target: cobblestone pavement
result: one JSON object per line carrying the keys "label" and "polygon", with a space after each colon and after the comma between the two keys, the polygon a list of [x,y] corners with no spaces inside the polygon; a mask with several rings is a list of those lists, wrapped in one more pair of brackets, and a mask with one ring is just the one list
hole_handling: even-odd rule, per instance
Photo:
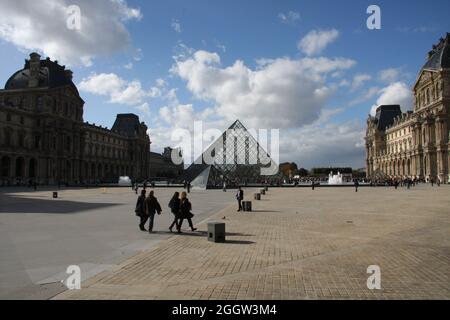
{"label": "cobblestone pavement", "polygon": [[[77,265],[81,268],[82,280],[88,279],[96,274],[114,267],[141,252],[149,249],[172,236],[168,229],[173,220],[173,216],[169,211],[167,205],[174,192],[183,189],[165,188],[157,188],[155,191],[164,213],[156,218],[153,234],[139,231],[138,227],[139,221],[134,212],[137,197],[131,188],[92,188],[86,189],[72,188],[59,190],[58,199],[53,199],[52,187],[39,187],[37,191],[27,188],[17,188],[0,188],[0,299],[47,299],[67,289],[60,283],[68,278],[66,271],[69,265]],[[210,217],[230,204],[235,203],[234,192],[225,193],[221,190],[203,191],[195,191],[189,194],[195,214],[194,224]]]}
{"label": "cobblestone pavement", "polygon": [[[261,201],[253,201],[254,213],[236,213],[236,208],[231,206],[217,213],[212,220],[226,222],[227,242],[223,244],[209,243],[206,238],[206,224],[201,225],[198,233],[186,233],[161,242],[158,246],[126,261],[112,271],[104,272],[82,283],[82,290],[67,291],[54,298],[59,299],[317,299],[450,299],[450,293],[450,209],[450,186],[433,187],[422,185],[409,190],[388,188],[361,188],[357,194],[353,188],[285,189],[271,189]],[[381,269],[381,290],[368,290],[367,285],[369,265],[378,265]]]}

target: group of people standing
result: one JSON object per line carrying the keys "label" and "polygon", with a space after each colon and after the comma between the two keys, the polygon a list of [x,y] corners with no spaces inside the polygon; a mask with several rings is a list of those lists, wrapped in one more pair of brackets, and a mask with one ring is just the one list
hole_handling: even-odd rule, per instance
{"label": "group of people standing", "polygon": [[[186,192],[178,193],[180,192],[175,192],[168,205],[174,217],[173,221],[169,228],[170,232],[173,232],[173,228],[176,227],[177,232],[181,234],[181,228],[184,220],[187,220],[192,232],[197,230],[193,225],[192,219],[194,215],[192,212],[192,205],[188,198]],[[162,211],[161,206],[154,195],[154,191],[150,191],[148,197],[146,197],[146,190],[143,189],[137,201],[135,212],[138,217],[140,217],[140,222],[139,227],[141,231],[148,231],[144,228],[148,220],[149,222],[148,232],[153,233],[154,219],[156,214],[161,215]]]}

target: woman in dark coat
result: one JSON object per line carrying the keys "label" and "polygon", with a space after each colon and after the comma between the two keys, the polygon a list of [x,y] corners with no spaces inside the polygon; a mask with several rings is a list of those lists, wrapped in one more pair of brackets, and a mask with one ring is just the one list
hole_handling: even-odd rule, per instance
{"label": "woman in dark coat", "polygon": [[187,219],[190,227],[192,231],[196,231],[197,229],[193,227],[192,218],[194,216],[191,212],[192,208],[192,206],[187,197],[187,193],[186,192],[182,192],[180,202],[180,221],[178,227],[178,233],[181,233],[181,229],[184,219]]}
{"label": "woman in dark coat", "polygon": [[173,196],[168,205],[172,212],[174,216],[174,219],[172,223],[169,228],[170,232],[172,232],[174,226],[176,226],[177,230],[179,229],[180,209],[180,205],[179,192],[175,192]]}
{"label": "woman in dark coat", "polygon": [[144,204],[146,196],[146,191],[144,190],[142,190],[141,195],[138,197],[135,210],[136,216],[140,217],[140,222],[139,227],[141,231],[146,231],[145,227],[144,226],[148,218],[146,219],[145,209]]}
{"label": "woman in dark coat", "polygon": [[145,199],[144,203],[146,215],[147,218],[144,223],[144,225],[147,219],[149,219],[150,220],[149,225],[149,232],[152,233],[153,231],[154,221],[154,217],[156,213],[160,215],[162,211],[161,207],[156,197],[154,197],[154,191],[150,191],[149,196]]}

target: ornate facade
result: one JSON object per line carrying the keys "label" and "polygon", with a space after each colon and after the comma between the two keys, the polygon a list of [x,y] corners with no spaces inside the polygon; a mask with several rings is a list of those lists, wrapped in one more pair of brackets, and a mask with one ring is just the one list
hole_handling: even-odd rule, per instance
{"label": "ornate facade", "polygon": [[382,176],[392,178],[410,178],[423,179],[427,181],[439,179],[443,183],[450,183],[450,160],[448,151],[450,146],[449,134],[450,126],[449,120],[450,110],[450,34],[448,32],[446,38],[439,41],[428,54],[428,60],[421,70],[413,88],[414,102],[413,111],[402,113],[399,106],[379,106],[375,117],[369,116],[366,138],[367,170],[367,177],[373,177]]}
{"label": "ornate facade", "polygon": [[32,52],[23,69],[15,73],[7,82],[4,90],[0,90],[0,185],[26,184],[31,180],[40,184],[117,182],[119,176],[128,176],[140,180],[146,179],[149,175],[150,140],[147,134],[147,127],[135,114],[119,114],[111,130],[82,121],[84,102],[72,80],[72,72],[49,58],[42,60],[38,54]]}

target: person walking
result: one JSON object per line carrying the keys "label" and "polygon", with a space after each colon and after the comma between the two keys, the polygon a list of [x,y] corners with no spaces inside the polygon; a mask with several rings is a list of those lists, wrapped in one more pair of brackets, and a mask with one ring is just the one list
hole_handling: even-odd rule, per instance
{"label": "person walking", "polygon": [[178,233],[181,233],[181,228],[183,223],[186,218],[192,231],[196,231],[198,229],[193,227],[192,219],[194,216],[191,211],[192,210],[192,206],[190,202],[187,197],[187,193],[182,191],[180,201],[180,219],[178,227]]}
{"label": "person walking", "polygon": [[147,231],[144,226],[148,218],[147,216],[146,216],[144,203],[146,198],[146,191],[144,190],[142,190],[140,195],[137,200],[135,211],[137,217],[138,216],[140,218],[140,222],[139,227],[141,231]]}
{"label": "person walking", "polygon": [[[161,207],[157,199],[154,195],[154,190],[150,191],[149,196],[146,198],[144,203],[146,216],[149,221],[150,219],[149,226],[149,230],[148,230],[151,234],[153,231],[154,223],[154,219],[156,212],[159,216],[162,212]],[[143,224],[145,225],[146,220]]]}
{"label": "person walking", "polygon": [[238,210],[237,210],[238,212],[242,211],[243,207],[242,209],[242,202],[244,198],[244,192],[240,186],[239,186],[236,194],[236,198],[238,202]]}
{"label": "person walking", "polygon": [[192,183],[188,182],[187,187],[187,193],[190,193],[191,188],[191,184]]}
{"label": "person walking", "polygon": [[179,196],[180,196],[179,192],[175,192],[173,196],[168,205],[172,212],[174,216],[174,219],[172,223],[169,228],[170,232],[173,232],[173,227],[175,226],[177,230],[179,230],[180,210],[180,200]]}
{"label": "person walking", "polygon": [[358,192],[359,183],[358,179],[355,179],[354,184],[355,188],[355,192]]}

